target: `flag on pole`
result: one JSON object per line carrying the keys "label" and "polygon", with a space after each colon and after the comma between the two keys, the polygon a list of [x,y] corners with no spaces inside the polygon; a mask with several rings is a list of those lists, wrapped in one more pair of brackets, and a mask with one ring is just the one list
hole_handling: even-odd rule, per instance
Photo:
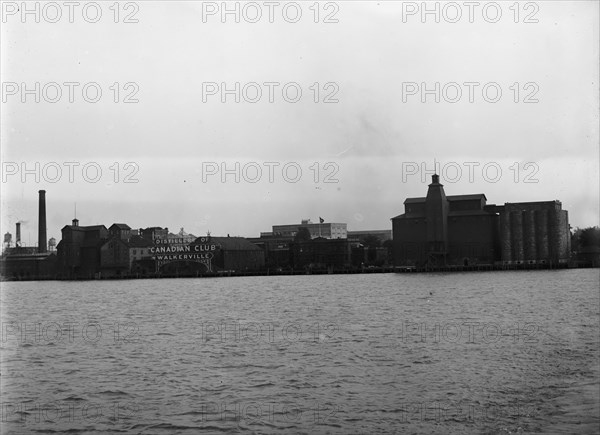
{"label": "flag on pole", "polygon": [[320,223],[324,223],[324,219],[321,217],[319,217],[319,219]]}

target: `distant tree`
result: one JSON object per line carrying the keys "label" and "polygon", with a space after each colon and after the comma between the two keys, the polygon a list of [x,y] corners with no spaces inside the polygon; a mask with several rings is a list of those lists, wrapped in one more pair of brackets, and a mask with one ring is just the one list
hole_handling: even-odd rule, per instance
{"label": "distant tree", "polygon": [[297,232],[294,238],[294,242],[305,241],[310,241],[312,238],[309,230],[305,227],[299,227]]}
{"label": "distant tree", "polygon": [[374,248],[379,247],[381,246],[381,242],[380,238],[374,235],[368,234],[370,235],[365,236],[363,240],[362,241],[363,245],[370,248]]}
{"label": "distant tree", "polygon": [[590,227],[586,228],[581,231],[581,245],[584,247],[596,246],[600,246],[600,228],[596,226],[597,227]]}
{"label": "distant tree", "polygon": [[600,247],[600,228],[597,226],[593,227],[582,228],[576,228],[573,232],[571,236],[571,245],[572,251],[578,251],[583,248],[592,247]]}

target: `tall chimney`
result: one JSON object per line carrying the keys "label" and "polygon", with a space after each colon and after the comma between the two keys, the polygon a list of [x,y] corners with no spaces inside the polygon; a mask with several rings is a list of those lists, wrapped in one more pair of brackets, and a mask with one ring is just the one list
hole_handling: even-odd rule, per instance
{"label": "tall chimney", "polygon": [[16,224],[16,236],[15,245],[16,247],[20,247],[21,245],[21,224],[22,223],[18,222]]}
{"label": "tall chimney", "polygon": [[46,215],[45,190],[39,190],[39,207],[38,230],[38,253],[47,253],[47,245],[46,222]]}

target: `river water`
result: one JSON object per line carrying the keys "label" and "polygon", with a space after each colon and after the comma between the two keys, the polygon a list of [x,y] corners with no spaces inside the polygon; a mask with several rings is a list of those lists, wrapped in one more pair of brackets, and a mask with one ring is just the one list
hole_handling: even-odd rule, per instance
{"label": "river water", "polygon": [[599,270],[579,270],[464,273],[335,275],[66,282],[8,282],[2,284],[2,341],[1,345],[2,433],[139,433],[143,434],[204,433],[428,433],[451,434],[476,433],[596,433],[600,432],[599,406]]}

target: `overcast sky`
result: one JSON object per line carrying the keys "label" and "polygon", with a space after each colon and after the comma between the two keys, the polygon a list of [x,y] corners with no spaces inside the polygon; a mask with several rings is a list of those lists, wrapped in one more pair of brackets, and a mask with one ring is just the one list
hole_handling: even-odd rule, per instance
{"label": "overcast sky", "polygon": [[[61,6],[62,18],[55,23],[56,8],[40,3],[40,22],[11,8],[14,2],[3,2],[1,57],[3,96],[1,120],[2,170],[2,232],[14,232],[15,221],[24,221],[23,240],[34,245],[37,240],[37,190],[47,190],[48,236],[60,239],[60,229],[72,221],[75,202],[80,225],[126,223],[134,228],[158,226],[200,234],[255,236],[277,224],[299,223],[302,218],[348,223],[348,230],[391,229],[390,218],[404,212],[404,198],[425,195],[434,163],[438,162],[447,195],[485,193],[489,203],[561,200],[573,227],[599,225],[599,143],[598,30],[599,4],[595,1],[538,1],[510,8],[513,2],[499,2],[500,9],[483,1],[472,12],[462,3],[429,2],[430,8],[440,7],[440,22],[413,9],[422,2],[359,2],[299,3],[299,8],[284,1],[274,8],[271,24],[268,5],[239,3],[240,23],[233,14],[220,16],[221,2],[149,2],[121,3],[117,24],[109,3],[101,3],[102,17],[94,24],[94,7],[75,9],[70,24],[68,7]],[[90,101],[99,87],[103,93],[97,103],[86,102],[81,90],[86,83]],[[40,166],[38,183],[33,173],[21,180],[22,163],[35,172],[36,161]],[[31,90],[40,82],[39,103],[34,93],[22,95],[22,82]],[[72,103],[65,82],[75,82]],[[222,164],[233,171],[222,182]],[[422,83],[434,93],[421,95]],[[62,97],[57,96],[53,82],[59,83]],[[223,83],[234,93],[222,95]],[[93,184],[97,167],[103,175]],[[239,165],[239,183],[235,179],[236,161]],[[69,164],[73,169],[73,183],[69,179]],[[298,8],[303,15],[293,24]],[[235,82],[240,88],[235,102]],[[298,88],[303,94],[294,102]]]}

